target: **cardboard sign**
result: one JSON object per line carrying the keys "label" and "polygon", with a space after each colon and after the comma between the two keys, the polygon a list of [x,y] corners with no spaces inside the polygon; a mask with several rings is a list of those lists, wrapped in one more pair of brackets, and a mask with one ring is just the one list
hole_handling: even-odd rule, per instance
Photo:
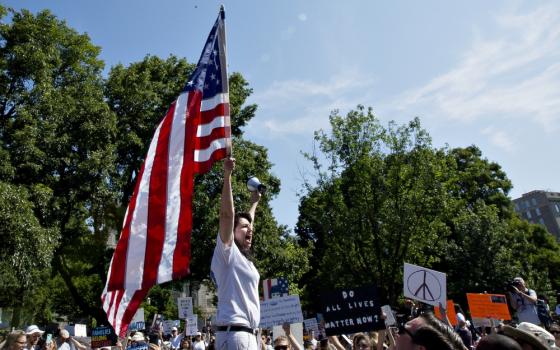
{"label": "cardboard sign", "polygon": [[198,332],[198,328],[197,324],[198,320],[196,315],[191,315],[186,318],[186,334],[189,335],[194,336]]}
{"label": "cardboard sign", "polygon": [[76,324],[72,325],[68,325],[64,327],[69,333],[71,336],[76,337],[87,337],[87,329],[85,324]]}
{"label": "cardboard sign", "polygon": [[178,317],[181,319],[187,319],[188,316],[192,316],[193,314],[193,308],[192,297],[182,297],[177,299],[178,311]]}
{"label": "cardboard sign", "polygon": [[405,263],[404,266],[403,284],[404,290],[404,296],[413,299],[435,306],[446,305],[446,276],[444,273],[411,264]]}
{"label": "cardboard sign", "polygon": [[259,328],[270,328],[276,325],[282,325],[284,322],[293,323],[303,322],[303,318],[299,296],[296,295],[290,296],[271,299],[260,303],[261,317]]}
{"label": "cardboard sign", "polygon": [[[458,323],[458,321],[453,300],[449,300],[448,299],[446,308],[447,314],[447,318],[448,318],[451,325],[456,326]],[[441,320],[443,320],[443,316],[442,314],[439,306],[435,306],[437,307],[434,307],[434,313],[437,318]]]}
{"label": "cardboard sign", "polygon": [[102,327],[97,327],[92,329],[91,338],[91,348],[99,348],[107,346],[111,346],[116,345],[117,337],[113,330],[113,328],[108,326],[104,326]]}
{"label": "cardboard sign", "polygon": [[474,318],[490,318],[500,320],[511,320],[511,316],[508,308],[506,296],[501,294],[483,294],[467,293],[467,299],[471,315]]}
{"label": "cardboard sign", "polygon": [[383,305],[381,308],[386,317],[385,320],[385,325],[388,326],[396,325],[397,323],[393,312],[390,306],[391,305]]}
{"label": "cardboard sign", "polygon": [[377,296],[377,289],[374,286],[364,287],[340,290],[321,294],[325,331],[327,336],[353,333],[384,329],[385,323],[381,316],[381,308]]}

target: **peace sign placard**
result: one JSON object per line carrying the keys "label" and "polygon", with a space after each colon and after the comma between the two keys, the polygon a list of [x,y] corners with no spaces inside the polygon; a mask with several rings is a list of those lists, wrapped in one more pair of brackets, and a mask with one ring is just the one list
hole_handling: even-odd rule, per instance
{"label": "peace sign placard", "polygon": [[404,296],[413,299],[435,306],[446,305],[446,277],[445,273],[440,272],[411,264],[405,263],[404,266],[404,278],[403,282],[404,290]]}

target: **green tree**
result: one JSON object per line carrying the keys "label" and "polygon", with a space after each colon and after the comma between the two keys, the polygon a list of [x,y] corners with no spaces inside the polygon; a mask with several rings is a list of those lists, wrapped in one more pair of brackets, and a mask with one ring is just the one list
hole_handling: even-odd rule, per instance
{"label": "green tree", "polygon": [[[113,140],[115,129],[115,117],[103,99],[102,63],[97,57],[101,49],[91,44],[87,35],[77,33],[46,10],[34,15],[28,11],[14,12],[1,8],[2,18],[0,26],[0,114],[1,156],[10,165],[3,165],[2,169],[12,174],[10,183],[27,190],[35,217],[39,225],[50,232],[53,238],[60,237],[54,246],[50,244],[37,248],[50,250],[55,274],[59,274],[76,302],[75,308],[83,313],[94,313],[90,306],[82,302],[85,290],[79,290],[76,284],[85,266],[74,267],[69,261],[73,255],[83,255],[86,250],[92,258],[104,252],[93,248],[103,242],[102,231],[93,218],[101,216],[106,202],[112,201],[112,194],[107,182],[109,171],[113,166]],[[11,21],[5,21],[10,11]],[[31,287],[25,293],[34,293]],[[40,256],[50,256],[39,251]],[[43,310],[35,309],[36,315]]]}

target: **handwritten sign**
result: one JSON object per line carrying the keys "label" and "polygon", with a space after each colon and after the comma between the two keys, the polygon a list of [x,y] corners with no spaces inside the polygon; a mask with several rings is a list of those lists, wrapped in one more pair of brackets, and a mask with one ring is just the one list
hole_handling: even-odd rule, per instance
{"label": "handwritten sign", "polygon": [[196,315],[191,315],[186,318],[186,334],[188,335],[195,336],[198,331],[198,327],[197,322],[198,324],[198,319]]}
{"label": "handwritten sign", "polygon": [[162,323],[163,330],[163,334],[171,334],[171,331],[173,327],[179,327],[180,323],[180,321],[178,320],[164,320]]}
{"label": "handwritten sign", "polygon": [[385,325],[388,326],[396,325],[397,323],[393,312],[390,306],[391,305],[383,305],[381,308],[386,317],[385,320]]}
{"label": "handwritten sign", "polygon": [[373,286],[339,290],[321,294],[321,300],[323,308],[324,325],[327,336],[345,334],[384,329],[385,325],[384,321],[381,317],[381,310],[377,295],[377,289]]}
{"label": "handwritten sign", "polygon": [[185,319],[189,316],[193,316],[193,308],[192,297],[182,297],[177,299],[178,310],[178,314],[180,319]]}
{"label": "handwritten sign", "polygon": [[268,300],[261,302],[260,306],[261,310],[261,318],[259,328],[270,328],[276,325],[282,325],[284,322],[293,323],[303,322],[303,318],[299,296],[293,295],[294,296],[281,297]]}
{"label": "handwritten sign", "polygon": [[483,294],[467,293],[467,299],[471,315],[474,318],[490,318],[498,320],[511,320],[511,316],[508,308],[506,296],[499,294]]}
{"label": "handwritten sign", "polygon": [[114,332],[112,327],[105,326],[103,327],[97,327],[92,329],[91,338],[91,348],[100,348],[102,347],[116,345],[117,336]]}
{"label": "handwritten sign", "polygon": [[405,263],[403,276],[404,296],[413,299],[435,306],[446,305],[447,296],[446,295],[446,276],[444,273],[411,264]]}
{"label": "handwritten sign", "polygon": [[317,336],[319,333],[319,326],[316,318],[311,318],[309,319],[305,319],[304,322],[303,320],[305,329],[309,332],[312,331],[314,331]]}

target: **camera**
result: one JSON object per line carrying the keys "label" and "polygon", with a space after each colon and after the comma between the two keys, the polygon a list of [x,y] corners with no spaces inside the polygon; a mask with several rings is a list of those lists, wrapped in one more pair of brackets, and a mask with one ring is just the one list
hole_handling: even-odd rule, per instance
{"label": "camera", "polygon": [[520,286],[520,283],[516,281],[510,281],[506,283],[505,288],[508,292],[514,293],[518,291]]}

